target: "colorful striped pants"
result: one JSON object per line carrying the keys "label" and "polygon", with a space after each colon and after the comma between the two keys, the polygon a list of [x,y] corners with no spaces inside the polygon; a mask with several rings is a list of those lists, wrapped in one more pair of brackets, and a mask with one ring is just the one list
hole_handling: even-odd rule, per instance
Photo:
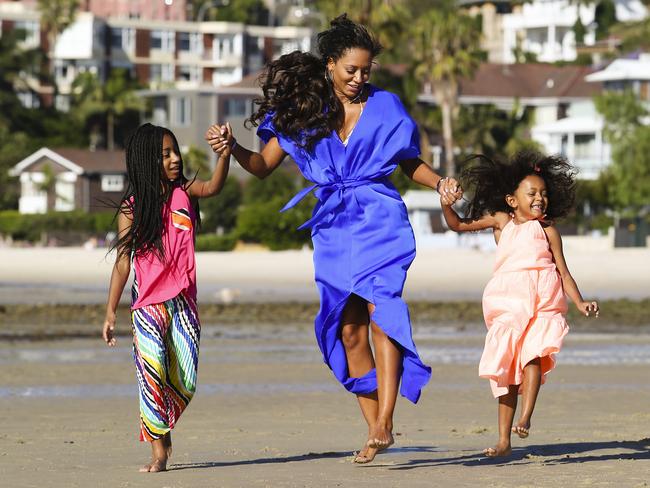
{"label": "colorful striped pants", "polygon": [[140,412],[141,423],[140,434],[140,441],[152,441],[162,437],[171,430],[195,393],[199,350],[200,326],[195,301],[182,292],[178,296],[159,304],[148,305],[132,311],[132,322],[134,338],[133,351],[139,388]]}

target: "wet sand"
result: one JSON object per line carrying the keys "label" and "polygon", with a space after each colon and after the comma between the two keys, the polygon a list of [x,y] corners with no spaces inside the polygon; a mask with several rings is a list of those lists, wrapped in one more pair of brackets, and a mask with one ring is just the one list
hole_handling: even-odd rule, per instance
{"label": "wet sand", "polygon": [[416,339],[423,357],[433,368],[433,376],[418,405],[399,399],[395,425],[396,445],[367,466],[352,465],[351,451],[360,447],[366,433],[354,399],[338,385],[322,363],[310,331],[306,327],[220,328],[206,326],[201,348],[198,393],[173,432],[174,453],[168,473],[146,475],[136,471],[148,455],[148,446],[137,441],[137,395],[128,339],[121,337],[116,350],[109,350],[96,339],[38,342],[0,342],[0,410],[4,424],[0,436],[0,479],[5,487],[321,487],[541,486],[568,487],[597,486],[646,487],[650,476],[650,394],[648,375],[650,365],[650,335],[570,334],[547,384],[542,390],[528,440],[513,439],[514,453],[508,460],[488,460],[480,452],[496,440],[496,404],[485,381],[475,376],[483,335],[417,327]]}

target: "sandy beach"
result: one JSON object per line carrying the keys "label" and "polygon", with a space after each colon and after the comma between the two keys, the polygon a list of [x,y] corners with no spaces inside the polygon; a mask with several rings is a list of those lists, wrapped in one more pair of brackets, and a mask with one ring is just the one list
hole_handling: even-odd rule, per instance
{"label": "sandy beach", "polygon": [[[105,302],[113,259],[104,249],[62,248],[0,248],[0,303],[101,303]],[[314,281],[311,250],[272,252],[256,250],[252,251],[218,253],[214,252],[197,253],[197,278],[200,303],[220,302],[226,300],[265,302],[295,300],[313,302],[319,300]],[[599,299],[624,298],[638,299],[650,297],[650,248],[604,249],[587,245],[583,242],[566,240],[565,253],[570,268],[584,295]],[[479,300],[492,271],[494,253],[468,249],[420,250],[410,270],[404,292],[405,299],[430,301],[451,300]],[[123,299],[128,301],[128,288]]]}
{"label": "sandy beach", "polygon": [[352,465],[352,450],[360,448],[365,432],[354,398],[338,385],[320,358],[309,327],[225,328],[206,326],[202,345],[198,393],[174,431],[174,453],[168,473],[149,475],[136,472],[141,462],[147,460],[148,446],[137,442],[137,399],[128,339],[121,339],[116,350],[109,350],[98,340],[51,341],[46,343],[0,342],[0,408],[4,419],[0,442],[0,474],[3,486],[14,488],[41,487],[352,487],[459,487],[470,486],[515,487],[549,486],[564,487],[603,486],[646,487],[650,476],[650,391],[647,378],[650,365],[650,335],[573,334],[568,337],[558,365],[541,392],[529,439],[514,439],[514,453],[508,460],[487,460],[481,453],[496,437],[496,406],[486,382],[475,375],[484,335],[449,333],[421,326],[415,334],[424,359],[433,367],[433,376],[418,405],[399,399],[395,425],[396,445],[367,466]]}

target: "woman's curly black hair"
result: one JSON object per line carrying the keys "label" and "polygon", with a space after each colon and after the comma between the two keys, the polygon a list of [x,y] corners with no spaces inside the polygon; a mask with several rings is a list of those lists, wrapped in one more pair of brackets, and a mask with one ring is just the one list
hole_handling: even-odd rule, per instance
{"label": "woman's curly black hair", "polygon": [[565,216],[572,210],[575,200],[576,181],[575,183],[576,170],[566,159],[558,155],[547,156],[535,151],[526,150],[516,153],[508,162],[494,161],[482,155],[471,156],[461,173],[460,180],[463,187],[470,196],[467,208],[467,218],[478,219],[487,213],[505,212],[510,214],[511,210],[506,201],[506,196],[513,194],[523,179],[530,175],[540,176],[545,182],[548,196],[547,219],[554,220]]}
{"label": "woman's curly black hair", "polygon": [[[172,183],[165,177],[162,161],[164,135],[169,135],[173,142],[175,152],[180,156],[180,150],[176,137],[169,129],[146,123],[139,127],[127,140],[126,149],[127,187],[123,195],[115,217],[120,213],[125,213],[133,222],[127,234],[117,236],[110,249],[117,249],[119,256],[130,256],[133,251],[140,256],[152,251],[161,261],[165,256],[162,238],[164,227],[162,211],[164,205],[168,200],[175,185],[189,186],[194,180],[189,181],[183,174],[183,163],[181,158],[179,170],[180,178]],[[198,205],[194,203],[195,211],[198,217]]]}
{"label": "woman's curly black hair", "polygon": [[330,28],[318,34],[317,41],[320,58],[310,53],[297,51],[284,55],[269,64],[260,78],[263,94],[262,98],[255,100],[259,108],[247,121],[249,125],[258,126],[268,113],[273,113],[273,124],[278,131],[309,152],[320,139],[328,136],[340,123],[344,116],[344,108],[334,93],[330,82],[326,77],[326,65],[332,59],[335,63],[348,49],[359,48],[367,50],[373,59],[381,52],[382,47],[375,37],[363,26],[356,23],[347,18],[346,13],[330,21]]}

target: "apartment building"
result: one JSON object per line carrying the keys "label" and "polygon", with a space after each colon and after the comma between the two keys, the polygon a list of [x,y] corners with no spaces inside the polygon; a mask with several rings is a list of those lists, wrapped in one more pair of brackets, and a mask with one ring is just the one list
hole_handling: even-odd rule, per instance
{"label": "apartment building", "polygon": [[[144,86],[154,89],[195,89],[205,86],[219,87],[239,82],[249,73],[257,72],[269,61],[293,50],[310,50],[312,42],[312,30],[304,27],[282,26],[259,26],[225,22],[199,22],[121,17],[102,17],[90,11],[78,12],[74,23],[58,37],[54,51],[54,74],[59,94],[54,102],[61,110],[67,108],[72,83],[79,73],[89,71],[97,74],[104,81],[113,68],[126,68]],[[2,2],[0,6],[0,33],[13,29],[22,29],[26,33],[23,46],[27,48],[42,47],[47,50],[47,41],[41,30],[39,11],[25,7],[23,2]],[[45,99],[43,87],[33,86],[32,90],[19,94],[25,106],[35,107]]]}

